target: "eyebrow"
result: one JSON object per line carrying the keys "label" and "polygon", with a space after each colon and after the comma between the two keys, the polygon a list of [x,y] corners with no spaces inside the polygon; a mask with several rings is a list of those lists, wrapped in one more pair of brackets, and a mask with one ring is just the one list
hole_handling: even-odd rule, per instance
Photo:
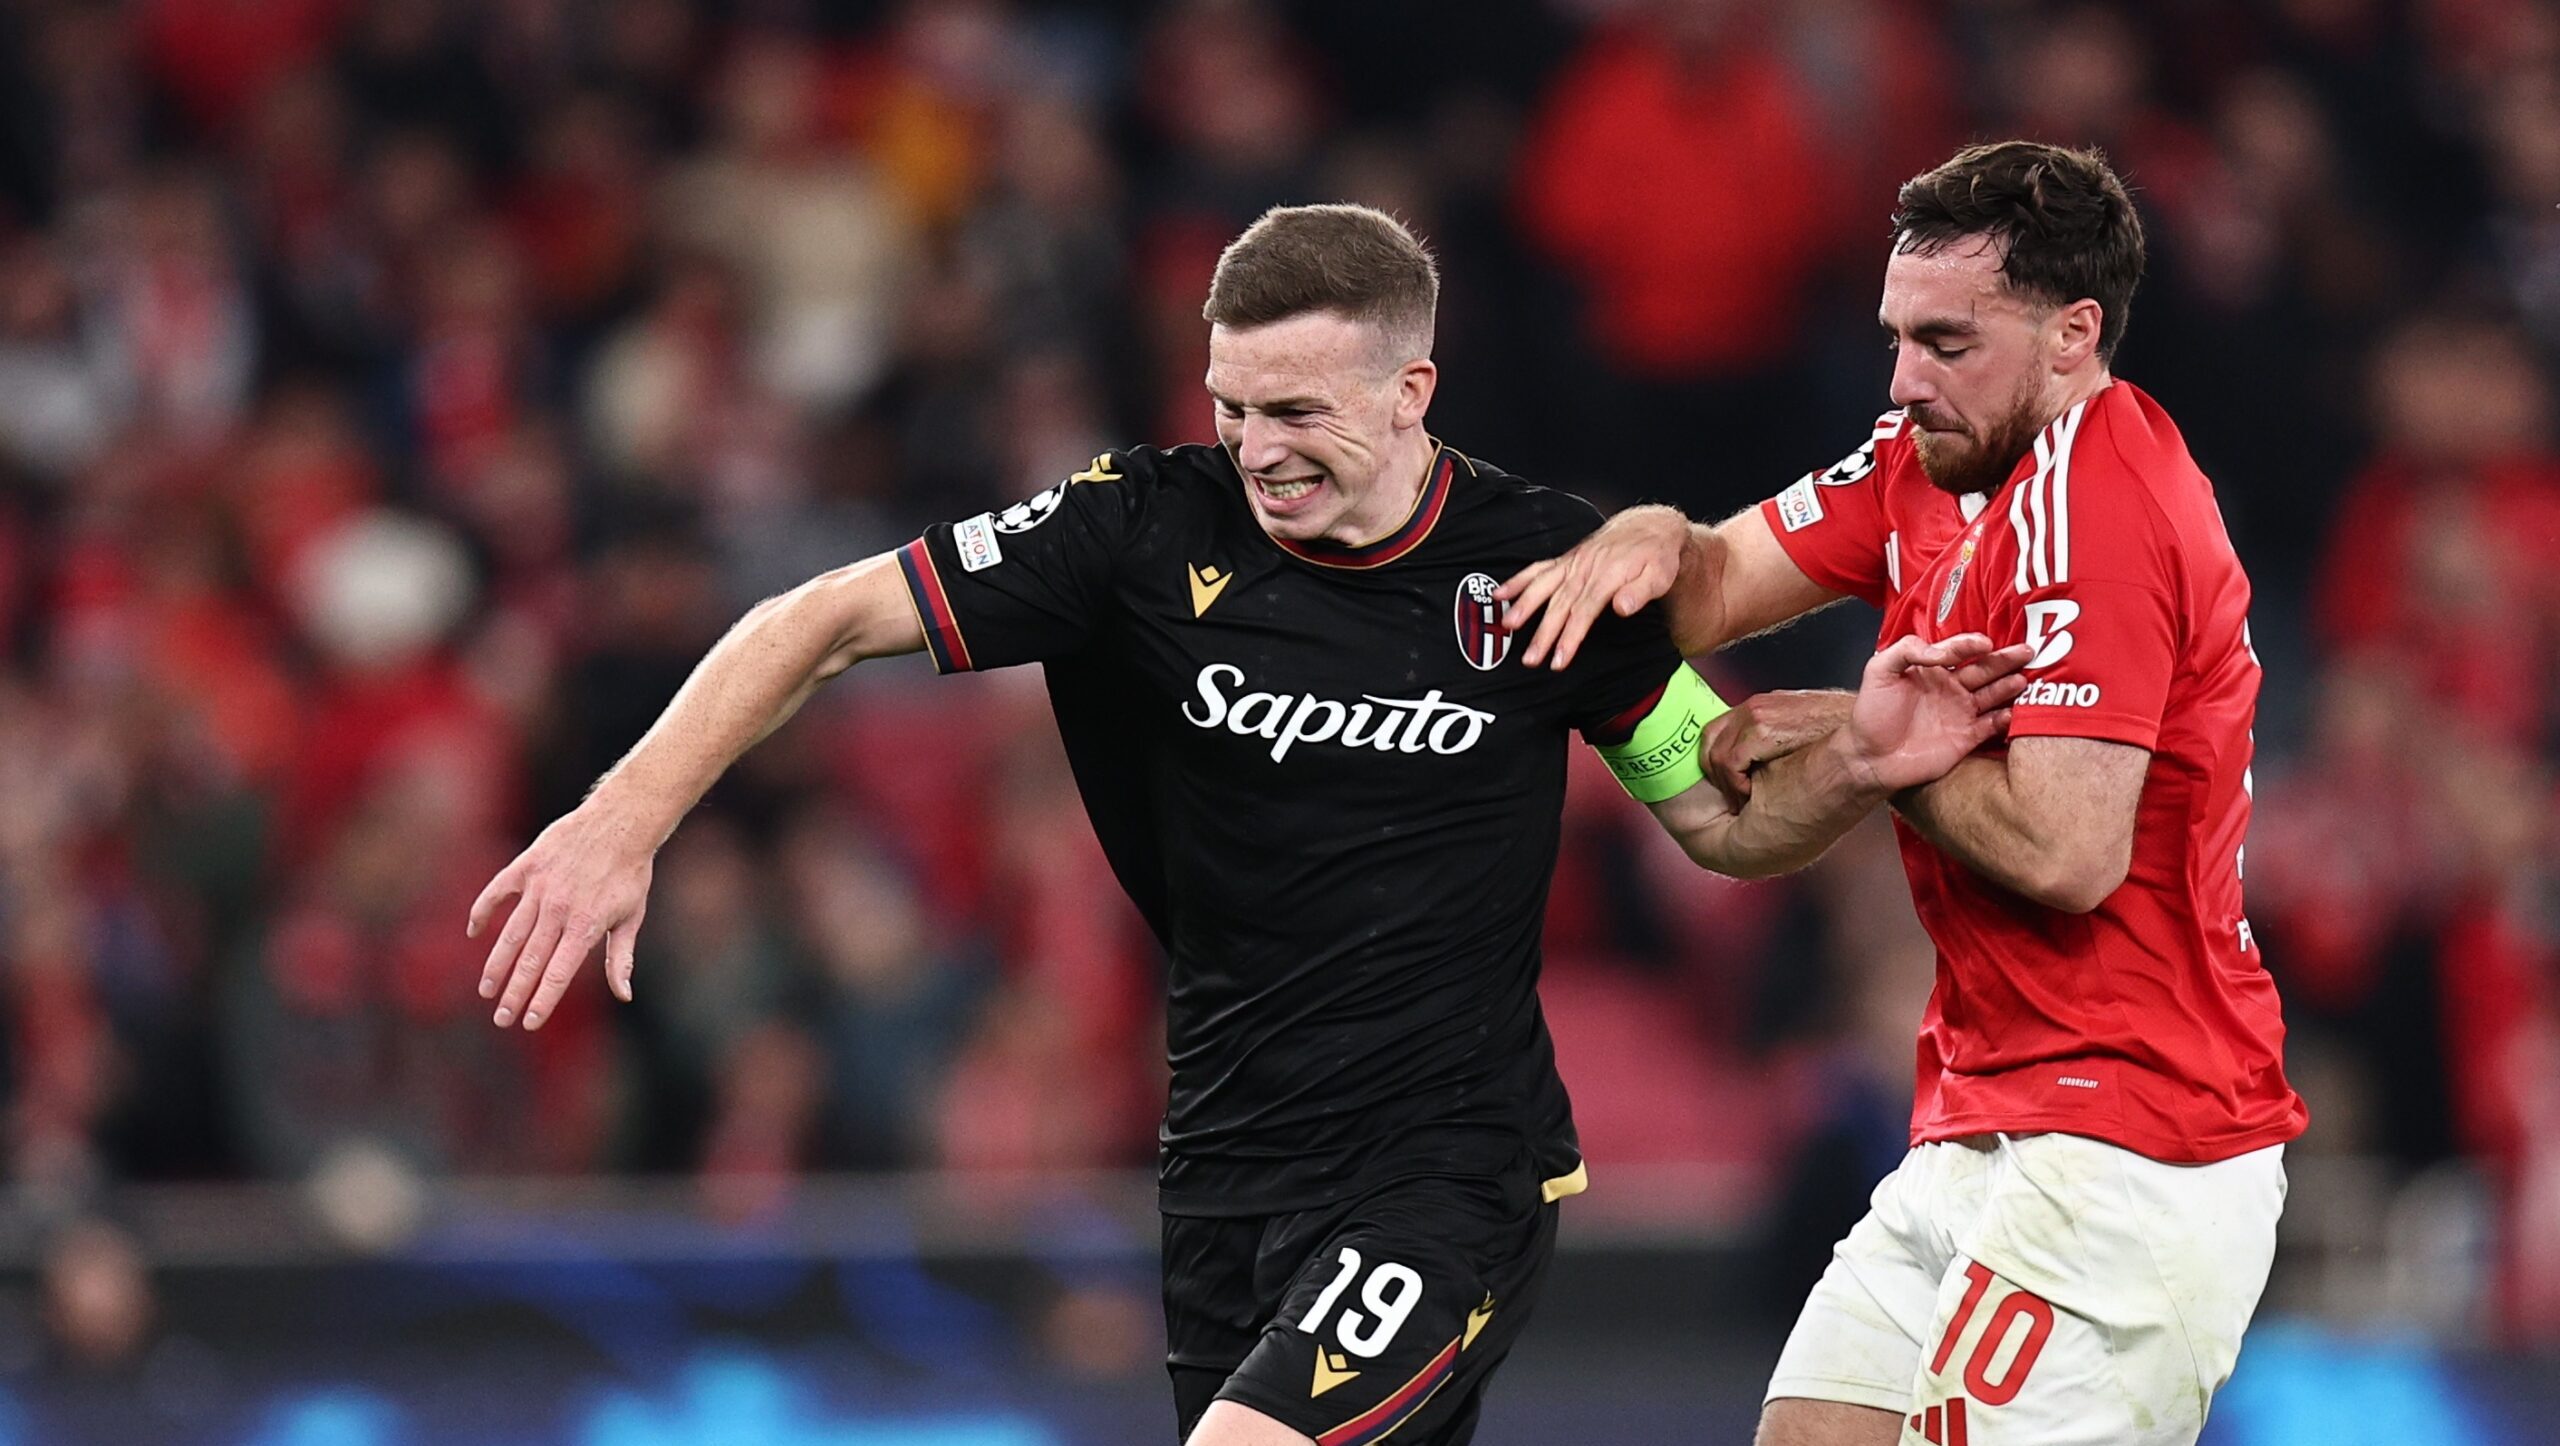
{"label": "eyebrow", "polygon": [[[1952,318],[1933,318],[1916,323],[1910,330],[1910,336],[1925,343],[1946,338],[1969,338],[1980,334],[1981,328],[1970,319]],[[1877,325],[1890,337],[1898,338],[1900,334],[1891,323],[1879,316]]]}
{"label": "eyebrow", "polygon": [[1210,395],[1217,404],[1240,411],[1257,410],[1267,414],[1281,412],[1301,412],[1325,409],[1329,404],[1319,398],[1296,396],[1278,398],[1256,405],[1242,403],[1212,389]]}

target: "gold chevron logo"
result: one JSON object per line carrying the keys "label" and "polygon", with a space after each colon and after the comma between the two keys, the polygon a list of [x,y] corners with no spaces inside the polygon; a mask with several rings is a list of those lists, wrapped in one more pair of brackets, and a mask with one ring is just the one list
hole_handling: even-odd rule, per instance
{"label": "gold chevron logo", "polygon": [[1360,1375],[1359,1370],[1349,1368],[1347,1359],[1339,1353],[1327,1351],[1320,1346],[1316,1352],[1311,1397],[1319,1397]]}
{"label": "gold chevron logo", "polygon": [[1222,572],[1213,564],[1206,567],[1191,563],[1187,568],[1187,577],[1195,618],[1201,617],[1216,600],[1232,579],[1233,574]]}

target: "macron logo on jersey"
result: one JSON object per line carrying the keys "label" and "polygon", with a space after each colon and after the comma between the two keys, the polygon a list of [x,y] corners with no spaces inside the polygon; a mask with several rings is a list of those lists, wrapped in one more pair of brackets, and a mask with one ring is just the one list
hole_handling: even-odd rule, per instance
{"label": "macron logo on jersey", "polygon": [[1231,697],[1227,691],[1245,683],[1245,671],[1229,663],[1203,665],[1196,679],[1197,701],[1183,705],[1182,716],[1196,727],[1269,740],[1271,759],[1281,762],[1297,743],[1326,743],[1383,753],[1455,755],[1475,747],[1496,715],[1450,701],[1437,688],[1414,700],[1363,695],[1362,701],[1349,704],[1308,695],[1247,691]]}

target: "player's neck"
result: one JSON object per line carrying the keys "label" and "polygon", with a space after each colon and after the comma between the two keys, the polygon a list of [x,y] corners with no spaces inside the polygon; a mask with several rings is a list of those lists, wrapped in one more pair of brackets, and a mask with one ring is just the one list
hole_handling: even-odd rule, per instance
{"label": "player's neck", "polygon": [[1396,438],[1380,471],[1378,490],[1328,531],[1328,540],[1349,547],[1364,547],[1393,535],[1413,515],[1427,482],[1440,445],[1418,426]]}
{"label": "player's neck", "polygon": [[2047,425],[2102,391],[2115,380],[2107,367],[2100,366],[2083,375],[2067,379],[2047,421]]}

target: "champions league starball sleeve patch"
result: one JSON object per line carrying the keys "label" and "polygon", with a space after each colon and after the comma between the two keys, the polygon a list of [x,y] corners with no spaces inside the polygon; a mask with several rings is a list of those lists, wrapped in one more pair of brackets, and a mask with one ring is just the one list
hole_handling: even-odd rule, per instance
{"label": "champions league starball sleeve patch", "polygon": [[1629,734],[1618,742],[1594,745],[1596,751],[1630,795],[1641,803],[1654,804],[1676,797],[1704,779],[1701,748],[1705,727],[1730,709],[1687,663],[1680,665]]}

